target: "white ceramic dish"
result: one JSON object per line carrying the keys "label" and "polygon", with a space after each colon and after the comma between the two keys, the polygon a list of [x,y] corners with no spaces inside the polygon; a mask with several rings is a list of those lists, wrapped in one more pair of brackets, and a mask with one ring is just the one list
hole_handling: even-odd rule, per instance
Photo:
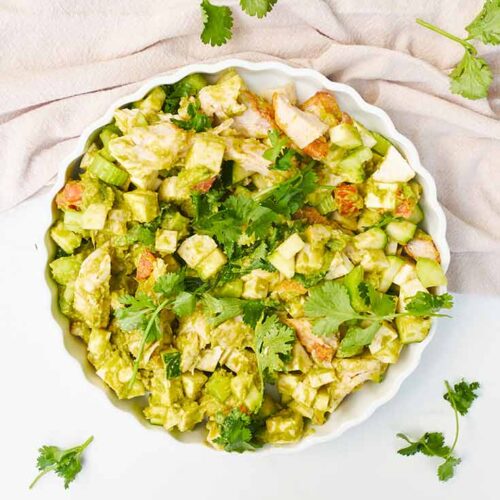
{"label": "white ceramic dish", "polygon": [[[116,101],[100,119],[88,126],[82,134],[74,151],[60,166],[56,182],[51,193],[51,200],[61,188],[86,149],[88,143],[99,129],[111,121],[114,110],[130,102],[141,99],[149,90],[161,84],[174,83],[190,73],[198,72],[213,75],[231,67],[236,68],[251,89],[259,91],[275,87],[291,80],[295,83],[299,100],[303,100],[319,90],[325,89],[334,93],[342,109],[366,126],[388,137],[406,156],[423,188],[422,207],[426,215],[424,227],[432,236],[440,252],[444,269],[449,265],[450,253],[446,238],[446,222],[444,214],[437,200],[436,188],[433,178],[421,164],[415,147],[408,139],[399,133],[386,113],[380,109],[365,102],[356,91],[347,85],[333,82],[314,70],[291,67],[281,63],[273,62],[253,63],[236,59],[230,59],[213,64],[195,64],[184,67],[174,72],[152,78],[134,93]],[[261,454],[272,454],[302,450],[315,444],[331,440],[370,417],[376,409],[394,397],[404,380],[414,371],[420,360],[423,351],[433,337],[436,327],[435,321],[431,331],[424,342],[406,347],[398,363],[390,367],[384,380],[381,384],[368,383],[359,391],[347,398],[324,425],[315,428],[315,432],[297,443],[283,446],[267,446],[256,453]],[[114,405],[132,414],[150,431],[158,428],[148,424],[141,414],[141,401],[119,401],[112,392],[96,375],[93,368],[86,359],[86,351],[82,342],[68,334],[68,320],[59,312],[57,304],[57,290],[47,271],[47,264],[54,251],[54,245],[48,236],[47,230],[53,222],[55,211],[53,206],[47,210],[44,232],[43,253],[45,276],[50,292],[47,302],[51,304],[55,325],[64,330],[64,348],[54,356],[70,354],[79,361],[87,379],[104,390]],[[179,442],[201,445],[204,441],[202,430],[181,434],[169,434],[160,428],[158,438],[173,436]]]}

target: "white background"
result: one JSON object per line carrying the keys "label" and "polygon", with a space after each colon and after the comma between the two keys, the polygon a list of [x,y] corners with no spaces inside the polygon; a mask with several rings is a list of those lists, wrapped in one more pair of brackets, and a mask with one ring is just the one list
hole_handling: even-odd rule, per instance
{"label": "white background", "polygon": [[[368,498],[373,499],[438,500],[496,500],[500,498],[498,485],[500,406],[500,298],[457,295],[452,319],[441,321],[434,339],[424,353],[420,366],[404,384],[396,397],[380,409],[366,422],[332,442],[293,454],[268,457],[217,453],[198,447],[180,445],[164,433],[148,430],[128,414],[115,408],[104,394],[86,380],[78,363],[68,355],[61,355],[62,334],[54,325],[45,306],[45,284],[41,279],[36,245],[42,219],[41,214],[49,202],[45,193],[0,216],[0,296],[1,340],[0,367],[2,399],[0,414],[0,496],[7,500],[38,499],[150,499],[154,498],[219,500]],[[434,474],[439,460],[420,456],[405,458],[395,452],[402,444],[394,435],[402,430],[416,437],[426,431],[444,431],[451,441],[454,423],[452,409],[442,398],[444,378],[453,382],[462,377],[481,381],[481,394],[468,415],[461,420],[462,432],[457,451],[463,460],[454,479],[443,485]],[[92,434],[96,437],[86,452],[84,469],[68,491],[64,491],[62,480],[53,475],[44,477],[31,492],[26,488],[36,474],[35,462],[38,448],[41,444],[76,445]]]}

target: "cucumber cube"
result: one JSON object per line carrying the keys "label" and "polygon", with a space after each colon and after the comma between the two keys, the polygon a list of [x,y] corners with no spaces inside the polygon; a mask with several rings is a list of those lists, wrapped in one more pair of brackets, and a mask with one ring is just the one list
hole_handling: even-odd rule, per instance
{"label": "cucumber cube", "polygon": [[216,248],[207,256],[202,259],[202,260],[195,268],[199,275],[203,280],[206,280],[213,276],[226,264],[227,260],[226,256],[220,249]]}
{"label": "cucumber cube", "polygon": [[363,145],[360,135],[357,129],[352,124],[342,123],[330,129],[330,141],[334,144],[340,147],[347,149],[352,149]]}
{"label": "cucumber cube", "polygon": [[88,206],[86,210],[82,213],[81,224],[82,229],[93,230],[101,230],[104,228],[107,216],[108,211],[108,207],[101,203],[93,203]]}
{"label": "cucumber cube", "polygon": [[289,279],[293,277],[295,273],[295,258],[293,254],[291,257],[286,257],[279,253],[279,246],[278,249],[270,255],[269,254],[268,260],[272,265],[286,277]]}
{"label": "cucumber cube", "polygon": [[387,237],[385,233],[382,229],[378,228],[372,228],[368,230],[355,236],[353,239],[355,246],[360,249],[384,249],[387,243]]}
{"label": "cucumber cube", "polygon": [[428,318],[424,318],[407,316],[396,317],[395,321],[400,341],[404,344],[419,342],[423,341],[427,336],[430,330],[431,324],[431,320]]}
{"label": "cucumber cube", "polygon": [[403,245],[409,242],[413,237],[417,228],[416,224],[408,221],[394,221],[389,223],[386,227],[386,231],[388,236],[392,239]]}
{"label": "cucumber cube", "polygon": [[295,233],[289,237],[282,243],[276,248],[276,252],[286,259],[290,259],[294,257],[298,252],[304,248],[305,244],[304,242],[297,233]]}
{"label": "cucumber cube", "polygon": [[159,215],[158,194],[155,192],[141,189],[137,189],[130,192],[124,193],[123,197],[132,214],[133,219],[139,222],[145,223],[150,221]]}
{"label": "cucumber cube", "polygon": [[185,240],[180,246],[177,253],[186,263],[189,267],[194,268],[213,251],[217,248],[216,242],[209,236],[195,234]]}
{"label": "cucumber cube", "polygon": [[82,236],[71,231],[65,228],[62,223],[58,223],[56,226],[51,229],[50,234],[51,237],[54,241],[62,250],[68,254],[72,254],[75,249],[80,246],[82,240]]}
{"label": "cucumber cube", "polygon": [[424,287],[427,288],[435,286],[440,286],[447,285],[447,279],[443,270],[440,264],[434,260],[428,258],[422,257],[424,258],[418,258],[416,264],[416,272],[419,279]]}
{"label": "cucumber cube", "polygon": [[158,252],[168,254],[174,253],[177,247],[178,237],[178,231],[164,230],[161,229],[156,232],[155,243],[155,248]]}

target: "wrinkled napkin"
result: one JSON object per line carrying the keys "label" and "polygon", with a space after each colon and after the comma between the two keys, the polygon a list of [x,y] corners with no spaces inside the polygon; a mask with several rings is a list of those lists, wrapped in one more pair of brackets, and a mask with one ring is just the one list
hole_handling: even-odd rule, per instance
{"label": "wrinkled napkin", "polygon": [[261,20],[243,14],[234,0],[221,2],[234,8],[234,37],[227,45],[215,49],[200,42],[201,18],[198,0],[0,0],[0,210],[10,208],[37,191],[52,180],[61,161],[70,152],[84,127],[99,117],[115,99],[133,91],[146,79],[188,63],[214,60],[230,56],[256,60],[279,59],[318,70],[330,78],[353,86],[369,102],[384,109],[391,117],[399,130],[415,143],[423,163],[436,178],[439,197],[448,218],[448,237],[452,252],[452,262],[449,274],[450,286],[454,291],[500,292],[500,104],[500,48],[478,44],[479,51],[497,75],[488,100],[470,101],[449,93],[447,73],[462,57],[463,51],[459,45],[418,26],[414,18],[421,17],[458,35],[465,35],[464,28],[482,7],[482,0],[280,0],[270,15]]}

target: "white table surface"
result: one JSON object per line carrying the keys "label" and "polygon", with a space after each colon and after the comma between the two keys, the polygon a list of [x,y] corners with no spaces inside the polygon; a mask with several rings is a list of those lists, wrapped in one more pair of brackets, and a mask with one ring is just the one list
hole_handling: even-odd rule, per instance
{"label": "white table surface", "polygon": [[[151,499],[155,498],[219,500],[368,498],[372,499],[439,500],[496,500],[500,498],[498,483],[500,402],[500,298],[457,295],[452,320],[441,320],[436,336],[424,354],[421,364],[395,397],[367,421],[334,441],[295,454],[264,457],[254,455],[220,454],[178,444],[161,433],[147,430],[129,415],[115,408],[104,394],[86,380],[78,363],[69,356],[60,356],[61,332],[49,322],[50,314],[40,302],[45,284],[39,280],[36,236],[42,210],[48,199],[45,193],[0,216],[0,292],[1,344],[0,365],[2,400],[0,415],[0,497],[7,500],[38,499]],[[426,431],[443,430],[450,439],[454,428],[452,409],[442,398],[444,378],[454,382],[463,376],[481,382],[481,395],[467,416],[461,420],[462,432],[457,451],[463,460],[454,479],[444,484],[438,481],[435,472],[438,461],[422,456],[406,458],[395,454],[401,443],[394,435],[400,430],[416,436]],[[62,479],[49,474],[30,492],[27,487],[36,474],[35,462],[38,447],[43,444],[75,445],[92,434],[96,437],[85,455],[84,469],[68,491],[64,491]]]}

